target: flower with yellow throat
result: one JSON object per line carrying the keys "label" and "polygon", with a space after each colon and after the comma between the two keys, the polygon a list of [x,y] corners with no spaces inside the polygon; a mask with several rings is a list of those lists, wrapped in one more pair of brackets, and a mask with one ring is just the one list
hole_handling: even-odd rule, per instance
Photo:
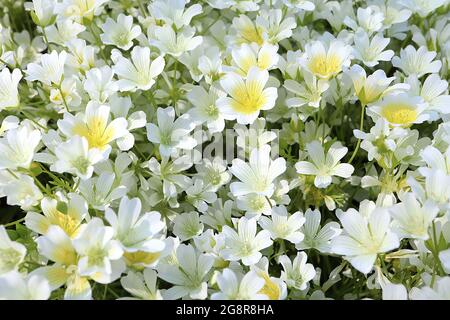
{"label": "flower with yellow throat", "polygon": [[230,97],[222,97],[217,100],[217,105],[226,120],[236,120],[241,124],[252,124],[258,116],[261,110],[268,110],[274,107],[277,96],[277,89],[273,87],[265,88],[267,82],[269,78],[269,74],[267,70],[260,70],[259,67],[252,67],[248,73],[246,79],[235,73],[229,73],[221,79],[220,84]]}
{"label": "flower with yellow throat", "polygon": [[382,99],[380,102],[370,106],[368,110],[368,114],[376,118],[378,116],[384,118],[392,127],[407,127],[413,124],[419,124],[429,119],[429,115],[425,113],[426,105],[421,97],[412,97],[405,93],[401,93],[396,95],[389,95]]}
{"label": "flower with yellow throat", "polygon": [[344,67],[348,67],[350,64],[352,47],[339,40],[332,40],[327,44],[320,41],[315,41],[306,45],[305,48],[305,53],[300,61],[303,66],[313,74],[318,77],[324,79],[329,79],[340,73]]}

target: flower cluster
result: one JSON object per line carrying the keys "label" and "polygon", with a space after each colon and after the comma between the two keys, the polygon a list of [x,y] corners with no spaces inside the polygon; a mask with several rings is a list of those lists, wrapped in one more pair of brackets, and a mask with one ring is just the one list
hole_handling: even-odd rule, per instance
{"label": "flower cluster", "polygon": [[33,0],[29,2],[0,0],[0,225],[0,299],[450,299],[450,100],[448,81],[450,74],[450,0],[368,0],[364,1],[290,0],[88,0]]}

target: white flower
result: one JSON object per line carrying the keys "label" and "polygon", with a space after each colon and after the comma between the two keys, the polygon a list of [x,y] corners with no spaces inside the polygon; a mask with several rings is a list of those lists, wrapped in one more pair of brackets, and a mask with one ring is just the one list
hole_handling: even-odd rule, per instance
{"label": "white flower", "polygon": [[40,234],[45,235],[47,234],[51,226],[59,226],[68,236],[72,238],[76,236],[80,230],[83,221],[88,215],[88,207],[86,202],[82,197],[77,194],[70,194],[70,199],[66,202],[46,197],[41,200],[41,204],[42,214],[34,212],[28,212],[25,218],[25,225],[31,230]]}
{"label": "white flower", "polygon": [[438,279],[433,287],[425,286],[421,288],[417,288],[415,287],[411,289],[410,294],[410,299],[413,300],[450,300],[450,278],[449,276]]}
{"label": "white flower", "polygon": [[333,40],[328,44],[319,41],[315,41],[306,45],[304,54],[300,60],[303,67],[316,76],[323,79],[329,79],[342,71],[343,67],[347,67],[350,65],[351,53],[351,47],[340,40]]}
{"label": "white flower", "polygon": [[174,222],[173,232],[181,241],[185,241],[193,238],[201,234],[203,231],[204,226],[199,219],[199,214],[196,212],[192,212],[190,213],[184,213],[176,216],[173,222]]}
{"label": "white flower", "polygon": [[256,43],[252,43],[251,45],[243,43],[240,47],[235,49],[231,52],[233,64],[230,68],[232,72],[234,72],[244,77],[248,74],[249,70],[253,67],[257,67],[262,70],[268,70],[273,69],[276,65],[278,61],[279,55],[277,54],[278,48],[277,46],[266,44],[260,47]]}
{"label": "white flower", "polygon": [[249,271],[246,275],[237,274],[232,270],[226,267],[217,277],[217,281],[220,291],[212,294],[211,297],[212,300],[266,300],[268,299],[267,295],[260,293],[260,292],[264,286],[265,282],[263,278],[259,277],[255,271]]}
{"label": "white flower", "polygon": [[242,196],[238,196],[236,200],[236,204],[237,208],[246,212],[245,215],[248,218],[259,217],[261,214],[270,215],[272,207],[272,201],[268,200],[267,196],[262,195],[257,193],[250,193]]}
{"label": "white flower", "polygon": [[66,172],[73,174],[83,179],[89,179],[92,175],[94,169],[93,165],[104,160],[108,159],[109,151],[110,150],[102,151],[100,149],[94,148],[89,149],[88,139],[75,135],[67,141],[58,145],[55,150],[55,154],[57,158],[54,164],[51,165],[51,170],[61,173]]}
{"label": "white flower", "polygon": [[127,187],[122,185],[118,186],[114,186],[115,177],[114,173],[103,172],[97,177],[92,177],[89,179],[80,181],[79,190],[81,194],[92,207],[99,210],[105,210],[109,206],[111,202],[124,196],[127,191]]}
{"label": "white flower", "polygon": [[31,130],[28,126],[24,125],[14,129],[8,130],[5,137],[0,138],[0,154],[2,155],[0,158],[0,169],[12,169],[23,168],[27,169],[30,167],[33,157],[41,139],[41,134],[39,130]]}
{"label": "white flower", "polygon": [[259,219],[259,223],[262,228],[269,231],[273,240],[279,239],[283,239],[295,244],[296,244],[303,240],[304,236],[299,230],[304,223],[305,219],[299,211],[289,216],[287,210],[285,206],[272,207],[271,218],[270,220],[268,217],[262,217]]}
{"label": "white flower", "polygon": [[191,51],[198,47],[203,41],[203,36],[195,36],[195,29],[188,27],[183,28],[182,30],[176,33],[171,26],[167,24],[161,27],[157,25],[154,32],[154,39],[150,39],[150,44],[156,46],[162,53],[166,53],[171,55],[177,57],[186,52]]}
{"label": "white flower", "polygon": [[49,43],[55,43],[60,45],[69,46],[71,42],[85,41],[77,38],[78,34],[86,30],[86,27],[81,24],[74,21],[70,19],[64,19],[62,20],[57,20],[56,25],[52,25],[45,27],[45,30]]}
{"label": "white flower", "polygon": [[64,117],[62,120],[58,120],[58,127],[65,136],[70,137],[77,135],[85,138],[88,143],[89,149],[96,148],[102,151],[110,150],[111,148],[110,143],[115,140],[124,136],[128,133],[127,127],[128,123],[126,119],[121,117],[110,121],[110,107],[106,105],[102,105],[91,100],[87,105],[84,113],[79,113],[75,116],[68,112],[64,113]]}
{"label": "white flower", "polygon": [[395,205],[388,210],[394,219],[392,225],[393,229],[397,232],[400,237],[427,240],[429,237],[428,230],[439,211],[437,206],[430,202],[426,202],[422,205],[418,202],[413,193],[407,193],[401,196],[402,202]]}
{"label": "white flower", "polygon": [[277,90],[273,87],[265,88],[269,77],[267,70],[261,70],[257,67],[253,67],[249,70],[246,79],[234,73],[229,73],[220,80],[220,84],[230,97],[223,97],[218,99],[217,105],[226,120],[236,120],[241,124],[252,124],[258,116],[261,110],[268,110],[274,107],[277,96]]}
{"label": "white flower", "polygon": [[351,18],[347,16],[343,22],[354,31],[361,29],[370,34],[379,31],[383,28],[383,22],[385,18],[383,13],[378,10],[374,10],[375,7],[370,6],[366,8],[357,8],[357,22]]}
{"label": "white flower", "polygon": [[208,286],[206,277],[212,267],[214,261],[213,257],[203,254],[201,254],[190,245],[180,244],[176,250],[176,255],[177,263],[172,265],[161,263],[158,266],[158,276],[165,281],[166,281],[175,285],[167,290],[165,295],[169,299],[178,299],[184,297],[189,297],[193,299],[206,299]]}
{"label": "white flower", "polygon": [[218,190],[221,186],[229,182],[231,178],[231,174],[227,169],[226,162],[220,157],[215,157],[212,161],[208,159],[204,158],[201,163],[196,165],[196,170],[199,178],[201,178],[204,182],[206,189],[214,192]]}
{"label": "white flower", "polygon": [[190,115],[185,114],[175,120],[175,111],[173,107],[164,108],[157,108],[157,116],[158,126],[152,123],[147,124],[147,137],[150,142],[159,144],[159,152],[164,157],[168,157],[175,154],[177,149],[192,150],[197,144],[196,140],[188,134],[194,129],[195,125],[190,120]]}
{"label": "white flower", "polygon": [[388,94],[396,94],[409,89],[409,85],[401,83],[390,86],[390,83],[396,78],[392,77],[388,78],[383,70],[377,70],[371,75],[367,76],[365,71],[360,65],[353,65],[346,73],[352,80],[356,95],[363,105],[366,105],[377,101],[384,96]]}
{"label": "white flower", "polygon": [[407,300],[407,291],[405,287],[401,284],[388,283],[382,286],[382,299],[385,300]]}
{"label": "white flower", "polygon": [[56,0],[32,0],[32,3],[25,3],[25,8],[31,11],[31,16],[34,22],[41,27],[47,26],[53,23],[55,19],[54,11],[54,7],[56,4]]}
{"label": "white flower", "polygon": [[19,106],[20,100],[18,92],[18,84],[22,76],[22,72],[18,69],[14,69],[11,73],[8,68],[4,68],[0,73],[0,111],[7,108],[14,108]]}
{"label": "white flower", "polygon": [[341,212],[338,216],[345,232],[332,240],[332,252],[345,256],[345,259],[349,261],[356,269],[365,274],[370,272],[377,257],[378,253],[383,253],[399,247],[399,240],[396,234],[390,230],[390,224],[391,220],[389,214],[386,209],[380,208],[375,208],[375,204],[369,202],[365,200],[361,203],[359,212],[354,209],[350,209],[345,212]]}
{"label": "white flower", "polygon": [[191,104],[195,107],[188,111],[191,116],[193,121],[199,124],[202,124],[206,122],[208,129],[211,133],[222,132],[225,126],[224,118],[219,109],[216,103],[218,99],[227,95],[222,91],[211,86],[208,92],[201,86],[194,86],[192,90],[187,93],[187,98]]}
{"label": "white flower", "polygon": [[43,54],[40,58],[40,64],[32,63],[28,64],[27,68],[24,72],[28,75],[24,79],[31,81],[39,81],[45,84],[50,85],[55,84],[53,85],[59,86],[61,83],[65,65],[67,54],[65,51],[60,52],[52,51],[51,54]]}
{"label": "white flower", "polygon": [[102,6],[109,0],[92,0],[88,1],[70,0],[63,0],[62,2],[58,2],[54,8],[54,12],[64,17],[71,18],[78,21],[78,22],[82,22],[84,18],[88,20],[91,20],[102,12]]}
{"label": "white flower", "polygon": [[298,252],[296,256],[293,261],[286,255],[279,257],[278,262],[283,265],[283,270],[281,273],[281,279],[286,282],[287,286],[294,288],[298,290],[304,290],[308,287],[308,282],[312,280],[315,276],[316,272],[313,265],[307,262],[307,257],[306,253],[302,252]]}
{"label": "white flower", "polygon": [[186,0],[158,0],[149,4],[148,8],[150,13],[155,19],[162,20],[169,25],[175,25],[176,29],[180,29],[184,26],[189,26],[191,22],[192,18],[202,13],[202,8],[200,4],[194,4],[190,6],[186,9],[185,5],[190,2]]}
{"label": "white flower", "polygon": [[269,197],[274,193],[274,180],[286,170],[286,162],[284,158],[278,158],[275,160],[271,160],[270,155],[270,146],[265,145],[260,148],[253,149],[250,155],[249,164],[240,159],[234,159],[230,170],[241,182],[234,182],[230,184],[230,189],[234,196],[242,196],[251,193],[255,193]]}
{"label": "white flower", "polygon": [[450,103],[450,97],[447,90],[448,86],[448,82],[446,80],[442,80],[438,74],[430,74],[425,80],[422,85],[417,76],[411,76],[406,79],[407,83],[410,85],[412,93],[418,96],[421,96],[428,105],[427,107],[427,111],[434,112],[438,112],[442,114],[450,114],[450,108],[447,107]]}
{"label": "white flower", "polygon": [[249,219],[242,217],[238,220],[237,231],[228,226],[223,226],[222,232],[225,237],[225,244],[226,248],[222,250],[222,255],[226,260],[235,261],[242,260],[242,263],[247,266],[257,263],[261,259],[262,255],[259,251],[273,244],[270,238],[270,233],[266,230],[262,230],[257,235],[257,226],[256,219]]}
{"label": "white flower", "polygon": [[436,56],[436,52],[432,51],[428,51],[426,47],[422,46],[416,50],[411,44],[404,49],[400,49],[400,57],[396,56],[392,59],[392,65],[397,68],[399,68],[408,76],[415,75],[419,78],[426,74],[431,73],[437,73],[441,69],[442,63],[440,60],[434,61],[433,60]]}
{"label": "white flower", "polygon": [[313,248],[323,253],[329,253],[331,250],[331,243],[332,239],[338,236],[342,231],[338,223],[333,221],[325,224],[322,228],[320,228],[321,214],[319,210],[314,210],[308,209],[305,213],[305,221],[300,230],[304,235],[304,239],[300,242],[296,244],[296,250],[302,250],[309,249]]}
{"label": "white flower", "polygon": [[141,201],[137,198],[130,199],[125,196],[121,199],[117,215],[112,209],[107,208],[105,212],[105,218],[112,227],[114,231],[114,238],[119,241],[124,251],[123,257],[128,265],[135,267],[144,267],[154,266],[158,261],[161,254],[165,247],[161,234],[166,224],[161,220],[161,216],[157,211],[147,212],[141,215]]}
{"label": "white flower", "polygon": [[117,240],[113,240],[114,232],[112,227],[104,226],[102,220],[94,216],[73,241],[73,245],[79,257],[77,264],[79,269],[80,275],[84,276],[88,276],[97,282],[105,284],[112,282],[118,278],[125,269],[125,263],[121,259],[123,252],[121,246]]}
{"label": "white flower", "polygon": [[305,0],[283,0],[283,3],[289,8],[299,11],[303,10],[308,11],[314,11],[315,7],[315,6],[314,2]]}
{"label": "white flower", "polygon": [[410,9],[411,11],[416,12],[423,18],[427,16],[430,13],[434,11],[438,8],[447,3],[447,0],[400,0],[399,3],[404,6]]}
{"label": "white flower", "polygon": [[4,133],[11,129],[14,129],[18,127],[19,125],[20,119],[15,116],[6,116],[2,121],[0,127],[0,137],[4,135]]}
{"label": "white flower", "polygon": [[114,45],[118,47],[123,50],[129,50],[133,45],[133,39],[137,38],[141,34],[141,30],[140,26],[133,26],[133,16],[126,16],[123,14],[119,14],[117,18],[117,22],[112,19],[108,17],[105,23],[101,27],[104,33],[101,34],[100,37],[104,44],[109,44]]}
{"label": "white flower", "polygon": [[16,173],[14,179],[7,184],[3,186],[1,191],[7,198],[7,205],[18,205],[24,210],[28,210],[39,203],[39,202],[43,197],[43,195],[39,188],[36,185],[33,178],[27,175],[21,174]]}
{"label": "white flower", "polygon": [[371,40],[367,33],[361,30],[359,30],[355,35],[354,39],[355,45],[353,49],[353,54],[355,59],[362,61],[365,65],[369,67],[373,67],[379,64],[379,61],[390,61],[394,55],[394,50],[384,50],[390,42],[390,38],[385,38],[381,35],[375,34]]}
{"label": "white flower", "polygon": [[35,275],[24,276],[24,275],[18,272],[10,272],[0,277],[0,300],[46,300],[50,298],[51,290],[47,280],[43,277]]}
{"label": "white flower", "polygon": [[194,184],[187,189],[186,190],[186,201],[191,204],[200,212],[205,212],[208,208],[208,204],[215,202],[217,200],[217,196],[215,192],[208,190],[208,186],[205,186],[202,180],[198,179],[194,179]]}
{"label": "white flower", "polygon": [[131,61],[117,52],[112,57],[114,64],[113,69],[114,73],[118,75],[119,79],[117,83],[119,90],[123,92],[128,91],[134,92],[138,89],[143,90],[147,90],[151,88],[155,82],[155,78],[163,71],[165,64],[164,58],[160,56],[153,60],[150,59],[151,50],[147,47],[143,47],[135,46],[131,52]]}
{"label": "white flower", "polygon": [[446,152],[443,154],[436,148],[432,146],[428,146],[421,152],[421,156],[425,162],[429,167],[421,167],[418,169],[421,174],[425,176],[430,176],[433,170],[437,170],[441,171],[446,174],[450,174],[450,148],[447,148]]}
{"label": "white flower", "polygon": [[286,103],[289,108],[296,107],[301,107],[305,105],[316,108],[319,108],[322,97],[322,93],[328,90],[329,84],[326,80],[322,79],[317,79],[317,77],[308,71],[306,69],[303,74],[304,79],[304,83],[300,83],[294,80],[290,79],[286,80],[283,85],[286,89],[294,94],[294,97],[286,100]]}
{"label": "white flower", "polygon": [[26,250],[25,246],[18,242],[11,240],[8,235],[4,226],[0,224],[0,277],[5,274],[11,271],[17,271],[18,267],[23,261],[26,254]]}
{"label": "white flower", "polygon": [[123,288],[134,297],[119,298],[125,300],[134,300],[138,299],[147,300],[163,300],[160,290],[157,289],[157,274],[154,270],[147,268],[142,273],[138,273],[131,271],[125,276],[120,279],[120,282]]}
{"label": "white flower", "polygon": [[83,87],[89,95],[91,99],[99,102],[100,103],[105,103],[111,95],[112,96],[118,89],[117,81],[113,81],[114,71],[108,66],[104,66],[100,68],[93,68],[89,70],[86,74],[86,79],[83,84]]}
{"label": "white flower", "polygon": [[380,101],[369,106],[368,112],[373,118],[382,117],[392,126],[398,126],[402,127],[411,125],[412,124],[419,124],[429,119],[429,115],[424,112],[427,106],[424,102],[422,98],[415,96],[411,96],[405,93],[401,93],[396,95],[390,95],[386,96]]}
{"label": "white flower", "polygon": [[332,145],[328,150],[326,156],[324,148],[318,140],[307,144],[306,147],[309,156],[312,162],[304,161],[297,162],[295,166],[298,174],[313,175],[315,176],[314,184],[317,188],[325,188],[331,184],[332,180],[332,176],[338,176],[344,178],[349,178],[354,170],[353,166],[346,163],[342,164],[338,162],[346,155],[348,149],[337,142]]}

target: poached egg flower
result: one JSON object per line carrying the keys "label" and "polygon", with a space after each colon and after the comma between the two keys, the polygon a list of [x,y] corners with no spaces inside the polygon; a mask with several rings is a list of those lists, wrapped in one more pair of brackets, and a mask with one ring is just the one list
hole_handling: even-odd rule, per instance
{"label": "poached egg flower", "polygon": [[274,107],[277,96],[277,89],[273,87],[265,88],[270,75],[267,70],[261,70],[257,67],[251,67],[245,79],[241,76],[235,73],[227,73],[220,81],[221,86],[230,97],[222,97],[217,100],[217,105],[223,116],[227,120],[236,120],[240,124],[250,124],[254,122],[259,115],[261,110],[268,110]]}

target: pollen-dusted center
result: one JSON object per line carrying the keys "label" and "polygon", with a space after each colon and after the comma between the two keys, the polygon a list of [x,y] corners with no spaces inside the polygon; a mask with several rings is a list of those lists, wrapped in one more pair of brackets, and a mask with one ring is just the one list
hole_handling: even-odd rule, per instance
{"label": "pollen-dusted center", "polygon": [[417,119],[417,112],[413,106],[405,104],[389,104],[384,107],[381,113],[384,118],[393,124],[405,125],[409,124],[413,122]]}

